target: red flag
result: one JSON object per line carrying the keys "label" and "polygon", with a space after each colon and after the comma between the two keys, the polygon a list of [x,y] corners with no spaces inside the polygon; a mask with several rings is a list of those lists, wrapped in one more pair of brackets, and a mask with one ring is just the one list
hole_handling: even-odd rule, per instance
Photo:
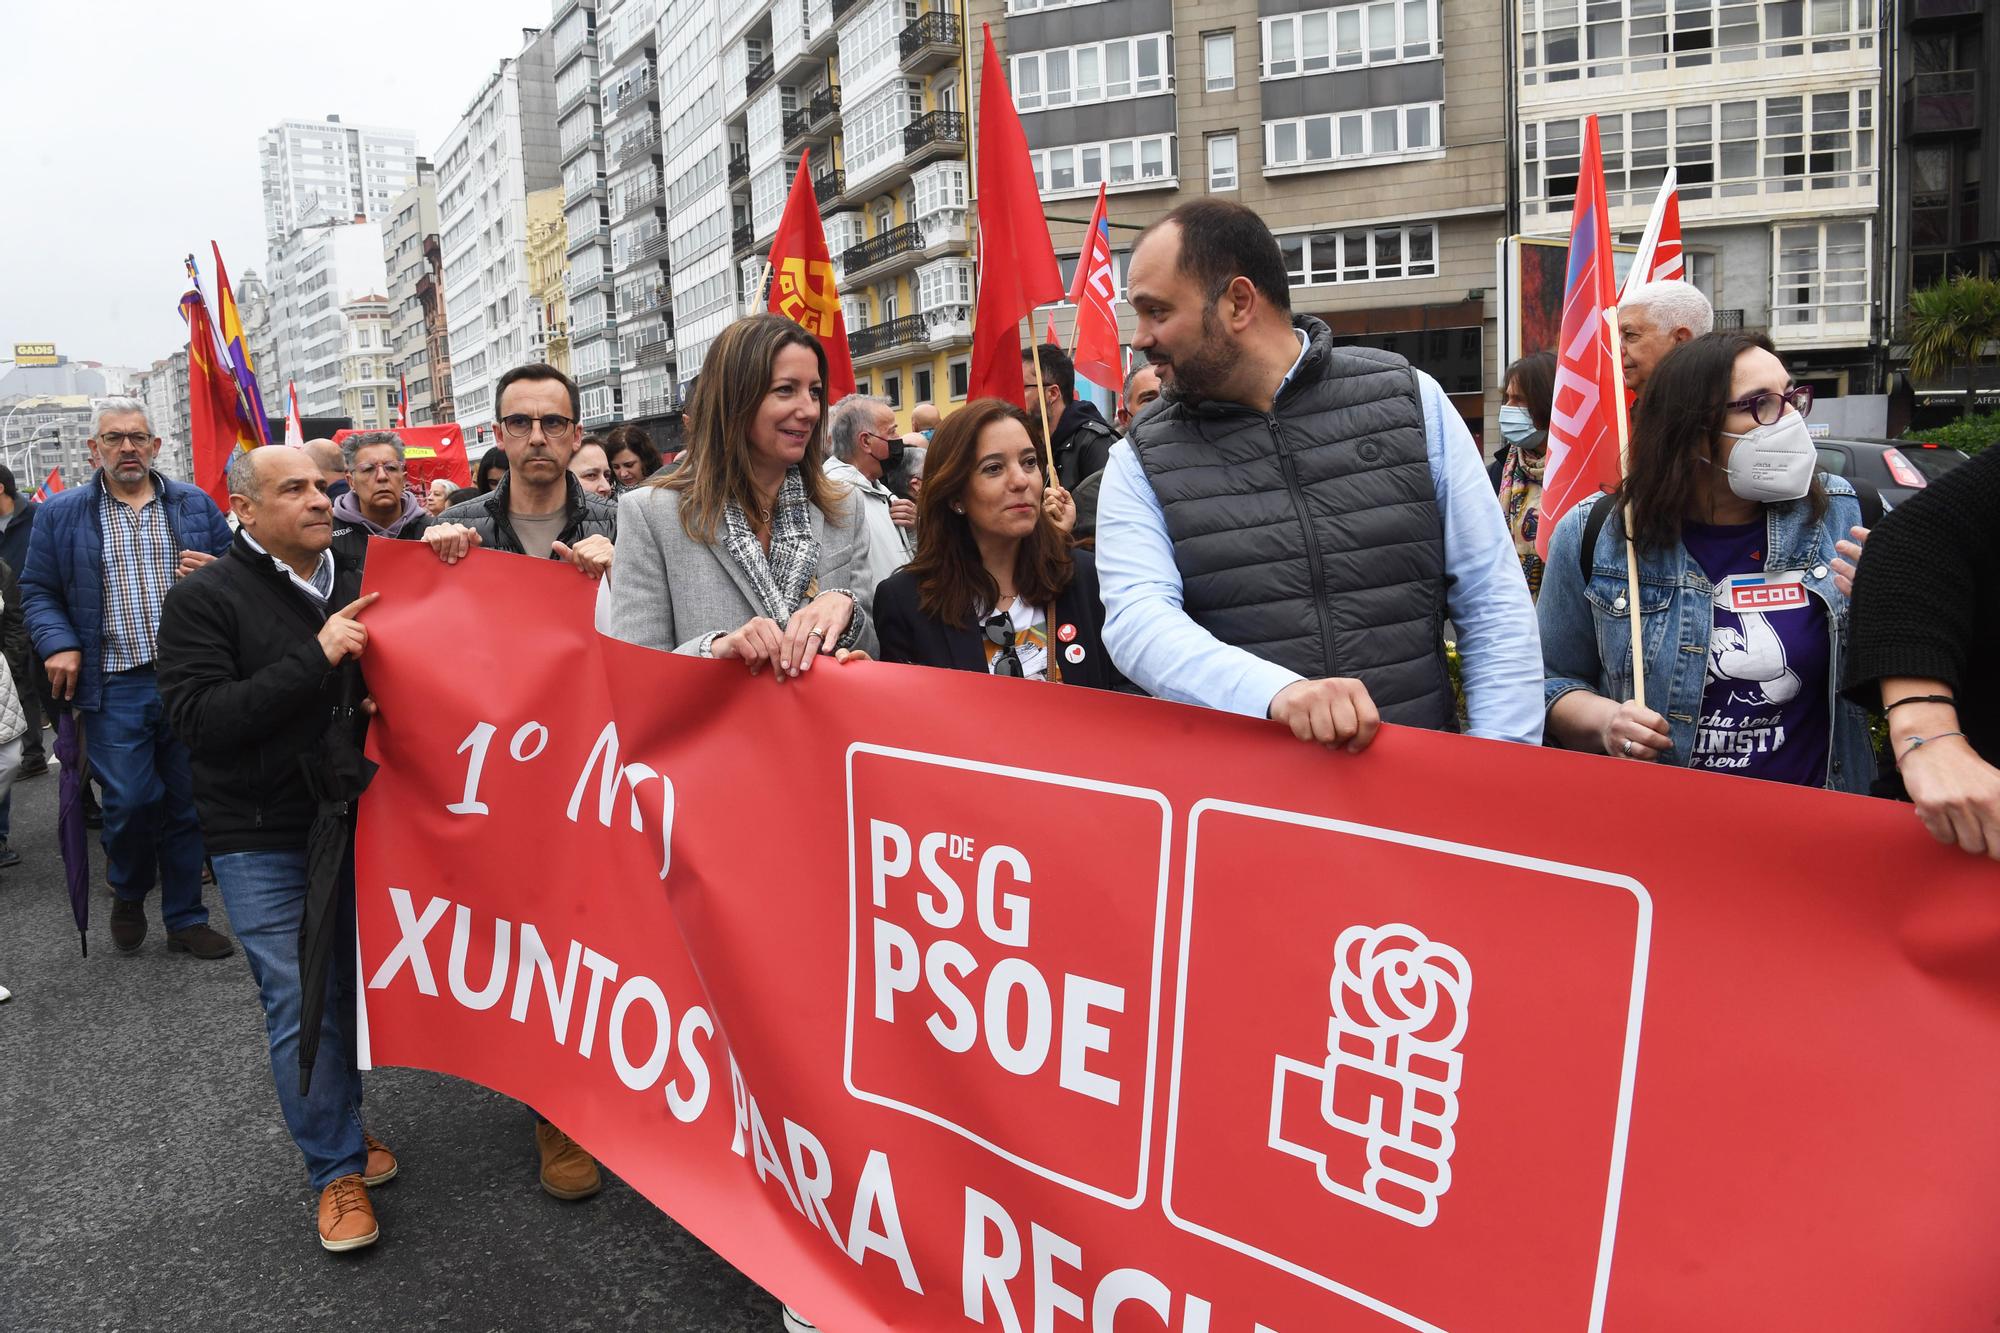
{"label": "red flag", "polygon": [[296,391],[295,382],[289,381],[287,390],[289,406],[283,443],[288,446],[303,447],[305,440],[303,435],[302,422]]}
{"label": "red flag", "polygon": [[1116,298],[1116,279],[1111,255],[1106,186],[1100,182],[1100,193],[1079,258],[1068,299],[1076,309],[1076,329],[1072,354],[1077,374],[1116,394],[1122,391],[1121,344],[1113,303]]}
{"label": "red flag", "polygon": [[1062,299],[1063,288],[1028,150],[989,27],[982,25],[985,43],[981,78],[977,151],[978,289],[968,397],[994,396],[1017,404],[1025,398],[1019,324],[1038,306]]}
{"label": "red flag", "polygon": [[54,468],[48,475],[32,497],[36,502],[42,502],[47,500],[53,495],[65,489],[59,468]]}
{"label": "red flag", "polygon": [[408,406],[407,376],[402,374],[399,378],[400,384],[398,406],[397,427],[406,428],[410,426]]}
{"label": "red flag", "polygon": [[856,382],[836,280],[809,171],[810,149],[802,154],[795,179],[767,258],[771,272],[768,310],[791,319],[820,339],[825,349],[828,367],[827,382],[823,387],[824,401],[830,404],[856,391]]}
{"label": "red flag", "polygon": [[1059,348],[1062,346],[1053,316],[1053,311],[1049,311],[1046,315],[1046,332],[1044,341],[1048,344]]}
{"label": "red flag", "polygon": [[220,507],[228,507],[227,469],[239,443],[239,425],[242,419],[237,383],[217,356],[214,329],[207,307],[198,291],[190,291],[181,298],[181,310],[189,329],[188,355],[191,451],[194,483],[211,496]]}
{"label": "red flag", "polygon": [[1632,265],[1626,277],[1621,294],[1643,283],[1686,279],[1678,203],[1676,168],[1668,166]]}
{"label": "red flag", "polygon": [[1537,549],[1546,560],[1552,531],[1572,506],[1593,494],[1614,489],[1621,480],[1619,431],[1622,385],[1606,313],[1615,307],[1616,291],[1597,119],[1587,118],[1573,218],[1542,501],[1536,536]]}

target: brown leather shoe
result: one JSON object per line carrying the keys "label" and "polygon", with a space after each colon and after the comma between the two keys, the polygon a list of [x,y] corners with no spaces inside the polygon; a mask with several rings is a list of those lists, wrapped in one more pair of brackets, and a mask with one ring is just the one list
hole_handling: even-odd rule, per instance
{"label": "brown leather shoe", "polygon": [[148,929],[143,900],[132,901],[114,897],[110,918],[110,933],[115,947],[121,952],[128,953],[136,951],[143,943]]}
{"label": "brown leather shoe", "polygon": [[547,1121],[538,1121],[536,1136],[541,1161],[540,1182],[544,1190],[553,1197],[565,1200],[581,1200],[595,1195],[602,1187],[601,1173],[593,1158],[563,1132]]}
{"label": "brown leather shoe", "polygon": [[395,1178],[400,1167],[394,1153],[371,1133],[364,1130],[364,1140],[367,1150],[366,1164],[361,1177],[363,1184],[371,1188],[385,1184]]}
{"label": "brown leather shoe", "polygon": [[318,1221],[320,1242],[327,1251],[342,1252],[367,1247],[379,1240],[379,1227],[360,1174],[351,1174],[334,1180],[323,1191],[319,1202]]}
{"label": "brown leather shoe", "polygon": [[183,930],[169,933],[167,943],[170,952],[188,952],[197,958],[209,960],[225,958],[233,955],[234,947],[227,937],[205,924],[199,924]]}

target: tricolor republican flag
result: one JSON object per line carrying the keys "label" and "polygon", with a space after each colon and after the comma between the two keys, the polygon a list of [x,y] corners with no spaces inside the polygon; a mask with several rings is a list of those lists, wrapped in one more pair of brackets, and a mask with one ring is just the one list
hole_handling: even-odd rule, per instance
{"label": "tricolor republican flag", "polygon": [[1622,476],[1620,417],[1624,406],[1620,360],[1613,348],[1616,288],[1597,118],[1587,117],[1572,222],[1555,385],[1536,545],[1544,560],[1556,526],[1573,505],[1594,494],[1617,488]]}

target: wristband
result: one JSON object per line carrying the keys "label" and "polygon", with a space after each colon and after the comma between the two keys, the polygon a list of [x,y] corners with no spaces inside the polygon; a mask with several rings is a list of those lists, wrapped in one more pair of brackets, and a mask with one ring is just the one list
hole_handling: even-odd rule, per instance
{"label": "wristband", "polygon": [[1905,757],[1927,744],[1939,740],[1955,737],[1964,738],[1965,733],[1955,730],[1943,732],[1930,736],[1916,736],[1909,738],[1904,754]]}
{"label": "wristband", "polygon": [[1912,703],[1941,703],[1955,706],[1955,696],[1932,694],[1930,695],[1908,696],[1897,700],[1885,706],[1883,710],[1885,715],[1897,707]]}

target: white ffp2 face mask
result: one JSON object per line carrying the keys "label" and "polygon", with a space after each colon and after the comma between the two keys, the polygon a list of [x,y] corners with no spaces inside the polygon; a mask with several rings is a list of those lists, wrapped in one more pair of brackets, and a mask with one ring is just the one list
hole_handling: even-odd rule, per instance
{"label": "white ffp2 face mask", "polygon": [[1808,493],[1817,464],[1817,453],[1803,417],[1794,411],[1787,411],[1778,422],[1741,434],[1721,433],[1736,441],[1725,470],[1732,492],[1742,499],[1763,503],[1781,503],[1801,499]]}

